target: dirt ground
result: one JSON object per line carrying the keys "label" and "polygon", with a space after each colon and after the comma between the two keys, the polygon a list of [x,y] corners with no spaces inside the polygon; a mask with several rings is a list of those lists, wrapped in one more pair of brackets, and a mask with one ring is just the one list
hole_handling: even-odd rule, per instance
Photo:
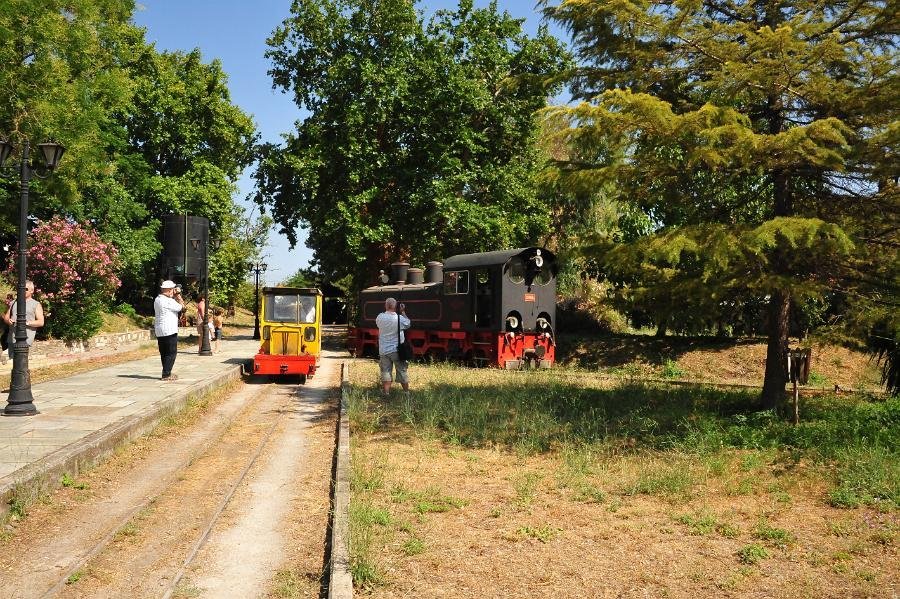
{"label": "dirt ground", "polygon": [[825,505],[824,492],[802,469],[778,475],[737,453],[724,463],[704,467],[686,462],[673,467],[689,469],[695,482],[688,493],[648,495],[627,491],[639,472],[648,468],[673,466],[645,462],[648,458],[595,463],[585,470],[563,456],[519,456],[500,449],[465,449],[385,430],[368,437],[356,436],[354,455],[357,485],[354,501],[388,517],[376,518],[372,552],[381,579],[362,591],[370,597],[579,597],[656,598],[660,597],[891,598],[900,594],[897,542],[900,524],[897,513],[883,513],[870,509],[841,510]]}
{"label": "dirt ground", "polygon": [[[32,507],[24,520],[9,527],[0,543],[6,558],[0,571],[0,597],[40,597],[56,583],[59,597],[130,597],[163,596],[174,587],[174,597],[231,596],[311,597],[319,595],[329,506],[329,491],[334,438],[337,365],[330,357],[313,379],[304,386],[251,384],[213,398],[126,448],[113,458]],[[256,453],[260,455],[240,485],[234,485]],[[206,543],[200,548],[199,541],[208,531]],[[220,509],[220,517],[208,528]]]}

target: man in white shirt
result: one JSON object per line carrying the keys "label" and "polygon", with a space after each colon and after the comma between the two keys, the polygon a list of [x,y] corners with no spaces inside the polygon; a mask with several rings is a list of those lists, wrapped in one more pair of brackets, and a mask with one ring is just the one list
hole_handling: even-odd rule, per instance
{"label": "man in white shirt", "polygon": [[164,280],[160,286],[160,293],[154,301],[155,321],[155,332],[162,364],[162,381],[168,381],[177,380],[177,376],[171,373],[177,355],[178,331],[178,316],[184,305],[180,292],[172,280]]}
{"label": "man in white shirt", "polygon": [[399,359],[398,346],[403,340],[402,330],[410,329],[411,320],[406,316],[404,303],[398,304],[394,298],[387,298],[385,302],[385,311],[376,316],[376,324],[379,330],[379,347],[381,379],[383,388],[383,395],[388,395],[393,381],[392,372],[396,367],[396,379],[408,394],[409,389],[408,374],[408,362]]}

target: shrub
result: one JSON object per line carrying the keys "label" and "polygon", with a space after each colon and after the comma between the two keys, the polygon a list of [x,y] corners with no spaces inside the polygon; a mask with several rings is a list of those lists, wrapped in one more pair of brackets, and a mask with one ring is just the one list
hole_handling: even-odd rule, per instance
{"label": "shrub", "polygon": [[[118,265],[118,251],[114,246],[105,242],[90,228],[59,217],[55,217],[38,225],[31,233],[31,240],[28,252],[28,277],[33,280],[45,313],[47,333],[69,342],[85,340],[97,332],[102,325],[101,312],[120,284],[116,272]],[[16,250],[12,250],[7,271],[9,277],[16,278]]]}

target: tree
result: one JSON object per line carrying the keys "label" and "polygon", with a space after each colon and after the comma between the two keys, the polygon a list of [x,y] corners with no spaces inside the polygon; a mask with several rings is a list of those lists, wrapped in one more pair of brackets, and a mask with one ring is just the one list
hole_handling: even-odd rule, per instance
{"label": "tree", "polygon": [[745,291],[768,302],[769,339],[762,402],[768,408],[781,404],[786,376],[781,362],[787,346],[791,304],[835,293],[854,301],[877,287],[897,291],[897,279],[875,279],[878,262],[897,259],[897,114],[899,93],[896,71],[896,12],[888,2],[755,2],[725,1],[615,3],[564,1],[557,6],[544,5],[545,14],[570,31],[581,65],[568,76],[580,105],[554,108],[547,116],[564,124],[559,133],[571,142],[571,159],[555,164],[551,177],[572,189],[614,187],[617,199],[634,204],[653,218],[657,231],[630,244],[604,247],[596,256],[607,265],[627,262],[632,285],[673,305],[690,298],[701,298],[706,306],[719,306],[731,295]]}
{"label": "tree", "polygon": [[[108,305],[120,283],[116,275],[118,254],[115,247],[105,242],[88,227],[58,217],[39,224],[32,232],[28,250],[29,274],[44,303],[44,312],[48,314],[47,329],[51,334],[68,342],[87,340],[99,330],[102,324],[101,311]],[[11,260],[6,273],[12,279],[16,278],[15,260]]]}
{"label": "tree", "polygon": [[[5,0],[0,6],[0,87],[3,91],[3,100],[0,104],[0,133],[18,146],[26,136],[35,144],[51,137],[67,146],[67,153],[56,175],[46,181],[33,180],[30,204],[35,214],[53,215],[59,206],[70,207],[82,201],[82,183],[102,172],[106,166],[101,132],[113,112],[128,103],[131,87],[127,75],[121,66],[123,42],[133,30],[130,20],[134,7],[133,0]],[[0,219],[0,235],[13,236],[18,224],[18,177],[0,180],[0,209],[6,217]]]}
{"label": "tree", "polygon": [[566,55],[558,42],[542,30],[533,40],[521,33],[521,22],[497,11],[496,2],[483,9],[473,9],[471,0],[463,0],[455,12],[440,11],[426,27],[409,0],[319,0],[293,4],[292,14],[268,39],[274,86],[293,93],[296,103],[311,113],[281,146],[265,145],[256,177],[259,203],[272,207],[273,217],[294,244],[297,226],[309,228],[307,243],[315,252],[315,261],[322,274],[332,279],[355,274],[357,285],[365,281],[365,272],[399,257],[420,261],[449,254],[511,246],[536,240],[547,228],[549,210],[538,194],[535,178],[539,156],[533,143],[536,136],[535,110],[542,108],[550,91],[545,81],[566,65]]}

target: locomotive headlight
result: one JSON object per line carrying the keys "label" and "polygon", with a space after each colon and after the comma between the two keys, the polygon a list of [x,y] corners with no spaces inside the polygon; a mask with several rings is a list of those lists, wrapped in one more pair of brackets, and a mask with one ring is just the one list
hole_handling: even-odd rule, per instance
{"label": "locomotive headlight", "polygon": [[513,316],[508,316],[506,319],[507,324],[509,328],[514,329],[518,328],[519,324],[519,321],[517,317]]}
{"label": "locomotive headlight", "polygon": [[549,328],[549,321],[545,318],[541,317],[536,320],[536,323],[539,329],[544,329]]}

